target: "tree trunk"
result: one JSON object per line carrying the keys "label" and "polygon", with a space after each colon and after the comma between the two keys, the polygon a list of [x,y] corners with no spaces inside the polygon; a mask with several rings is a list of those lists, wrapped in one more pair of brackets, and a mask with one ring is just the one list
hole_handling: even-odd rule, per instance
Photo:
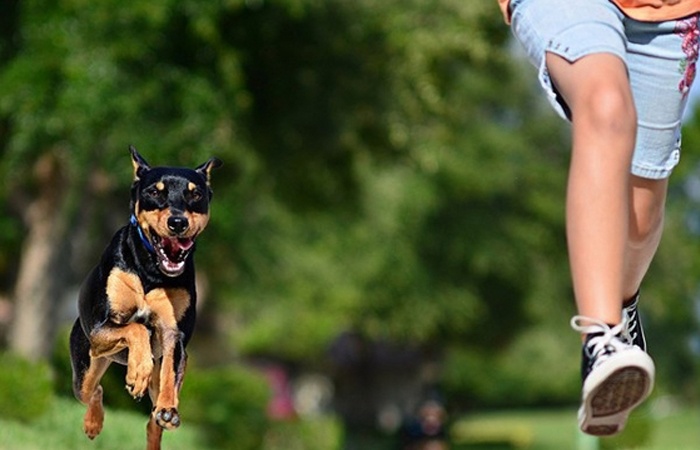
{"label": "tree trunk", "polygon": [[11,350],[31,360],[48,358],[52,350],[56,326],[55,319],[60,295],[65,283],[61,281],[66,273],[67,258],[61,258],[67,220],[63,206],[66,202],[66,188],[57,159],[48,153],[39,159],[34,169],[39,189],[37,195],[25,212],[24,216],[28,231],[22,253],[14,295],[14,316],[9,332],[9,345]]}

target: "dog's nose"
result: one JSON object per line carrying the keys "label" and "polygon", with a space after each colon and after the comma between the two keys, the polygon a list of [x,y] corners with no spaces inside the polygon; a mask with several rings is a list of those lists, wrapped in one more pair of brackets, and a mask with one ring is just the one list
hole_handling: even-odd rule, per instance
{"label": "dog's nose", "polygon": [[167,223],[168,227],[173,233],[180,234],[184,233],[188,229],[189,225],[187,218],[183,216],[172,216],[168,218]]}

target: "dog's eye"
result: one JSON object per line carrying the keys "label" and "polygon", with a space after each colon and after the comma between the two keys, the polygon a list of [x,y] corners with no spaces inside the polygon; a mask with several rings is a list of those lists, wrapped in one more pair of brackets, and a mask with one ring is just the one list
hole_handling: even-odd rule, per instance
{"label": "dog's eye", "polygon": [[150,187],[152,188],[148,188],[145,192],[146,196],[147,196],[154,199],[158,199],[162,197],[163,193],[163,191],[158,189],[155,187]]}
{"label": "dog's eye", "polygon": [[196,202],[200,201],[203,197],[202,193],[199,189],[195,189],[191,191],[191,201]]}

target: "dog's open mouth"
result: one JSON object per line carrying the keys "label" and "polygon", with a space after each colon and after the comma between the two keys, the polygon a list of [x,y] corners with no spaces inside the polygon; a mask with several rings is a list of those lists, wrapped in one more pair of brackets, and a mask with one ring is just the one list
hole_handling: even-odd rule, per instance
{"label": "dog's open mouth", "polygon": [[160,269],[165,275],[173,277],[180,275],[184,271],[186,259],[190,253],[194,246],[194,239],[181,237],[164,237],[153,234],[153,242]]}

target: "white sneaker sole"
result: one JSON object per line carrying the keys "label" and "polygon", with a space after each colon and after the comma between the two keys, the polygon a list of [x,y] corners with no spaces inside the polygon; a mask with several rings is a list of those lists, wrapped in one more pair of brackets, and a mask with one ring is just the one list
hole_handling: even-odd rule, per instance
{"label": "white sneaker sole", "polygon": [[599,436],[608,436],[616,434],[623,430],[630,412],[647,398],[651,392],[654,384],[655,368],[652,359],[643,351],[636,346],[612,356],[590,372],[584,383],[583,387],[582,404],[578,413],[579,426],[582,431],[588,434]]}

